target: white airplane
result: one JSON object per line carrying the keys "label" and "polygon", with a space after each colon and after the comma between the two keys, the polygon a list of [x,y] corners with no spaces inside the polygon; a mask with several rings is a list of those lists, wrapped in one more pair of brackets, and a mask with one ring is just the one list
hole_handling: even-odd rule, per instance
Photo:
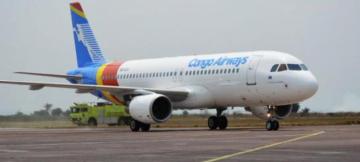
{"label": "white airplane", "polygon": [[314,95],[319,87],[316,79],[303,62],[295,57],[285,53],[273,51],[261,51],[228,53],[148,59],[106,63],[104,58],[80,4],[76,2],[70,4],[78,68],[71,70],[65,75],[27,72],[16,72],[23,74],[62,78],[67,79],[71,84],[24,81],[11,81],[1,80],[0,83],[22,85],[29,85],[31,90],[38,90],[44,87],[66,88],[75,89],[77,93],[89,93],[117,104],[126,104],[133,121],[129,124],[132,131],[149,131],[150,124],[166,122],[171,116],[173,109],[188,109],[213,108],[217,110],[217,115],[209,117],[208,122],[209,129],[226,129],[228,123],[227,118],[221,113],[228,107],[243,107],[258,117],[266,121],[266,130],[279,130],[279,124],[278,120],[287,117],[291,112],[294,104],[304,101]]}

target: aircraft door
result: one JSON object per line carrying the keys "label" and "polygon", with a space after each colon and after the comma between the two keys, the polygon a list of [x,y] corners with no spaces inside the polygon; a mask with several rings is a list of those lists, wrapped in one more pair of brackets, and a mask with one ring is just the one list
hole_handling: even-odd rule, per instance
{"label": "aircraft door", "polygon": [[259,65],[260,61],[262,57],[263,56],[252,56],[250,61],[248,65],[248,67],[246,71],[246,75],[247,83],[245,83],[249,86],[255,85],[257,84],[256,79],[256,75],[257,69]]}

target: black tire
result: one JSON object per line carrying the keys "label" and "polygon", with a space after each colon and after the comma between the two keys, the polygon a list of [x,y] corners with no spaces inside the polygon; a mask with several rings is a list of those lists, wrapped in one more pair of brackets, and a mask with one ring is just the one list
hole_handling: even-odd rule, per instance
{"label": "black tire", "polygon": [[278,121],[276,120],[274,120],[273,123],[273,130],[277,131],[279,129],[280,125]]}
{"label": "black tire", "polygon": [[141,123],[135,120],[131,120],[130,122],[130,126],[129,124],[131,131],[136,132],[138,132],[140,128],[140,125]]}
{"label": "black tire", "polygon": [[270,120],[266,121],[266,122],[265,126],[268,131],[269,131],[273,130],[273,125],[271,120]]}
{"label": "black tire", "polygon": [[151,125],[150,124],[146,124],[144,122],[141,126],[141,130],[144,132],[148,132],[150,129]]}
{"label": "black tire", "polygon": [[215,130],[218,126],[218,122],[219,124],[218,119],[216,116],[210,116],[208,119],[208,126],[210,130]]}
{"label": "black tire", "polygon": [[96,127],[97,126],[97,122],[95,118],[90,118],[88,121],[88,125],[92,127]]}
{"label": "black tire", "polygon": [[218,117],[218,125],[220,130],[225,130],[226,129],[228,125],[228,121],[226,117],[227,116],[222,116]]}
{"label": "black tire", "polygon": [[130,123],[132,119],[131,117],[126,117],[124,118],[123,119],[123,120],[125,124],[126,125],[130,125]]}

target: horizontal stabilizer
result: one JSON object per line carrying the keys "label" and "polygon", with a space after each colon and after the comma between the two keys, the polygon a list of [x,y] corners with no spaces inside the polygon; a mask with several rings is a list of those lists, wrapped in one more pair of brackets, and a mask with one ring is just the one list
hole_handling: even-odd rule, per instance
{"label": "horizontal stabilizer", "polygon": [[67,75],[55,74],[41,73],[25,72],[16,72],[14,73],[19,74],[32,75],[39,76],[54,77],[59,78],[70,79],[81,80],[82,78],[81,76],[77,75]]}

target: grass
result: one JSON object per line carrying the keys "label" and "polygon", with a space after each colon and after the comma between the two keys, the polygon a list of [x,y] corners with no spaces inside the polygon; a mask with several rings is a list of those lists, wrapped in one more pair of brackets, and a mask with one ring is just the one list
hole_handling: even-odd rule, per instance
{"label": "grass", "polygon": [[[294,126],[317,125],[339,125],[356,124],[360,124],[360,116],[332,116],[334,117],[326,116],[314,117],[290,117],[284,120],[281,120],[281,126]],[[0,121],[0,127],[3,128],[74,128],[78,127],[69,120],[63,119],[58,119],[56,120],[24,121],[19,120],[13,121]],[[153,127],[168,128],[198,127],[207,127],[207,117],[195,116],[173,116],[170,120],[164,123],[160,124],[154,124]],[[229,127],[263,127],[265,123],[264,121],[252,116],[240,116],[242,117],[234,116],[228,117],[229,123]],[[101,125],[98,127],[108,127],[105,125]]]}

